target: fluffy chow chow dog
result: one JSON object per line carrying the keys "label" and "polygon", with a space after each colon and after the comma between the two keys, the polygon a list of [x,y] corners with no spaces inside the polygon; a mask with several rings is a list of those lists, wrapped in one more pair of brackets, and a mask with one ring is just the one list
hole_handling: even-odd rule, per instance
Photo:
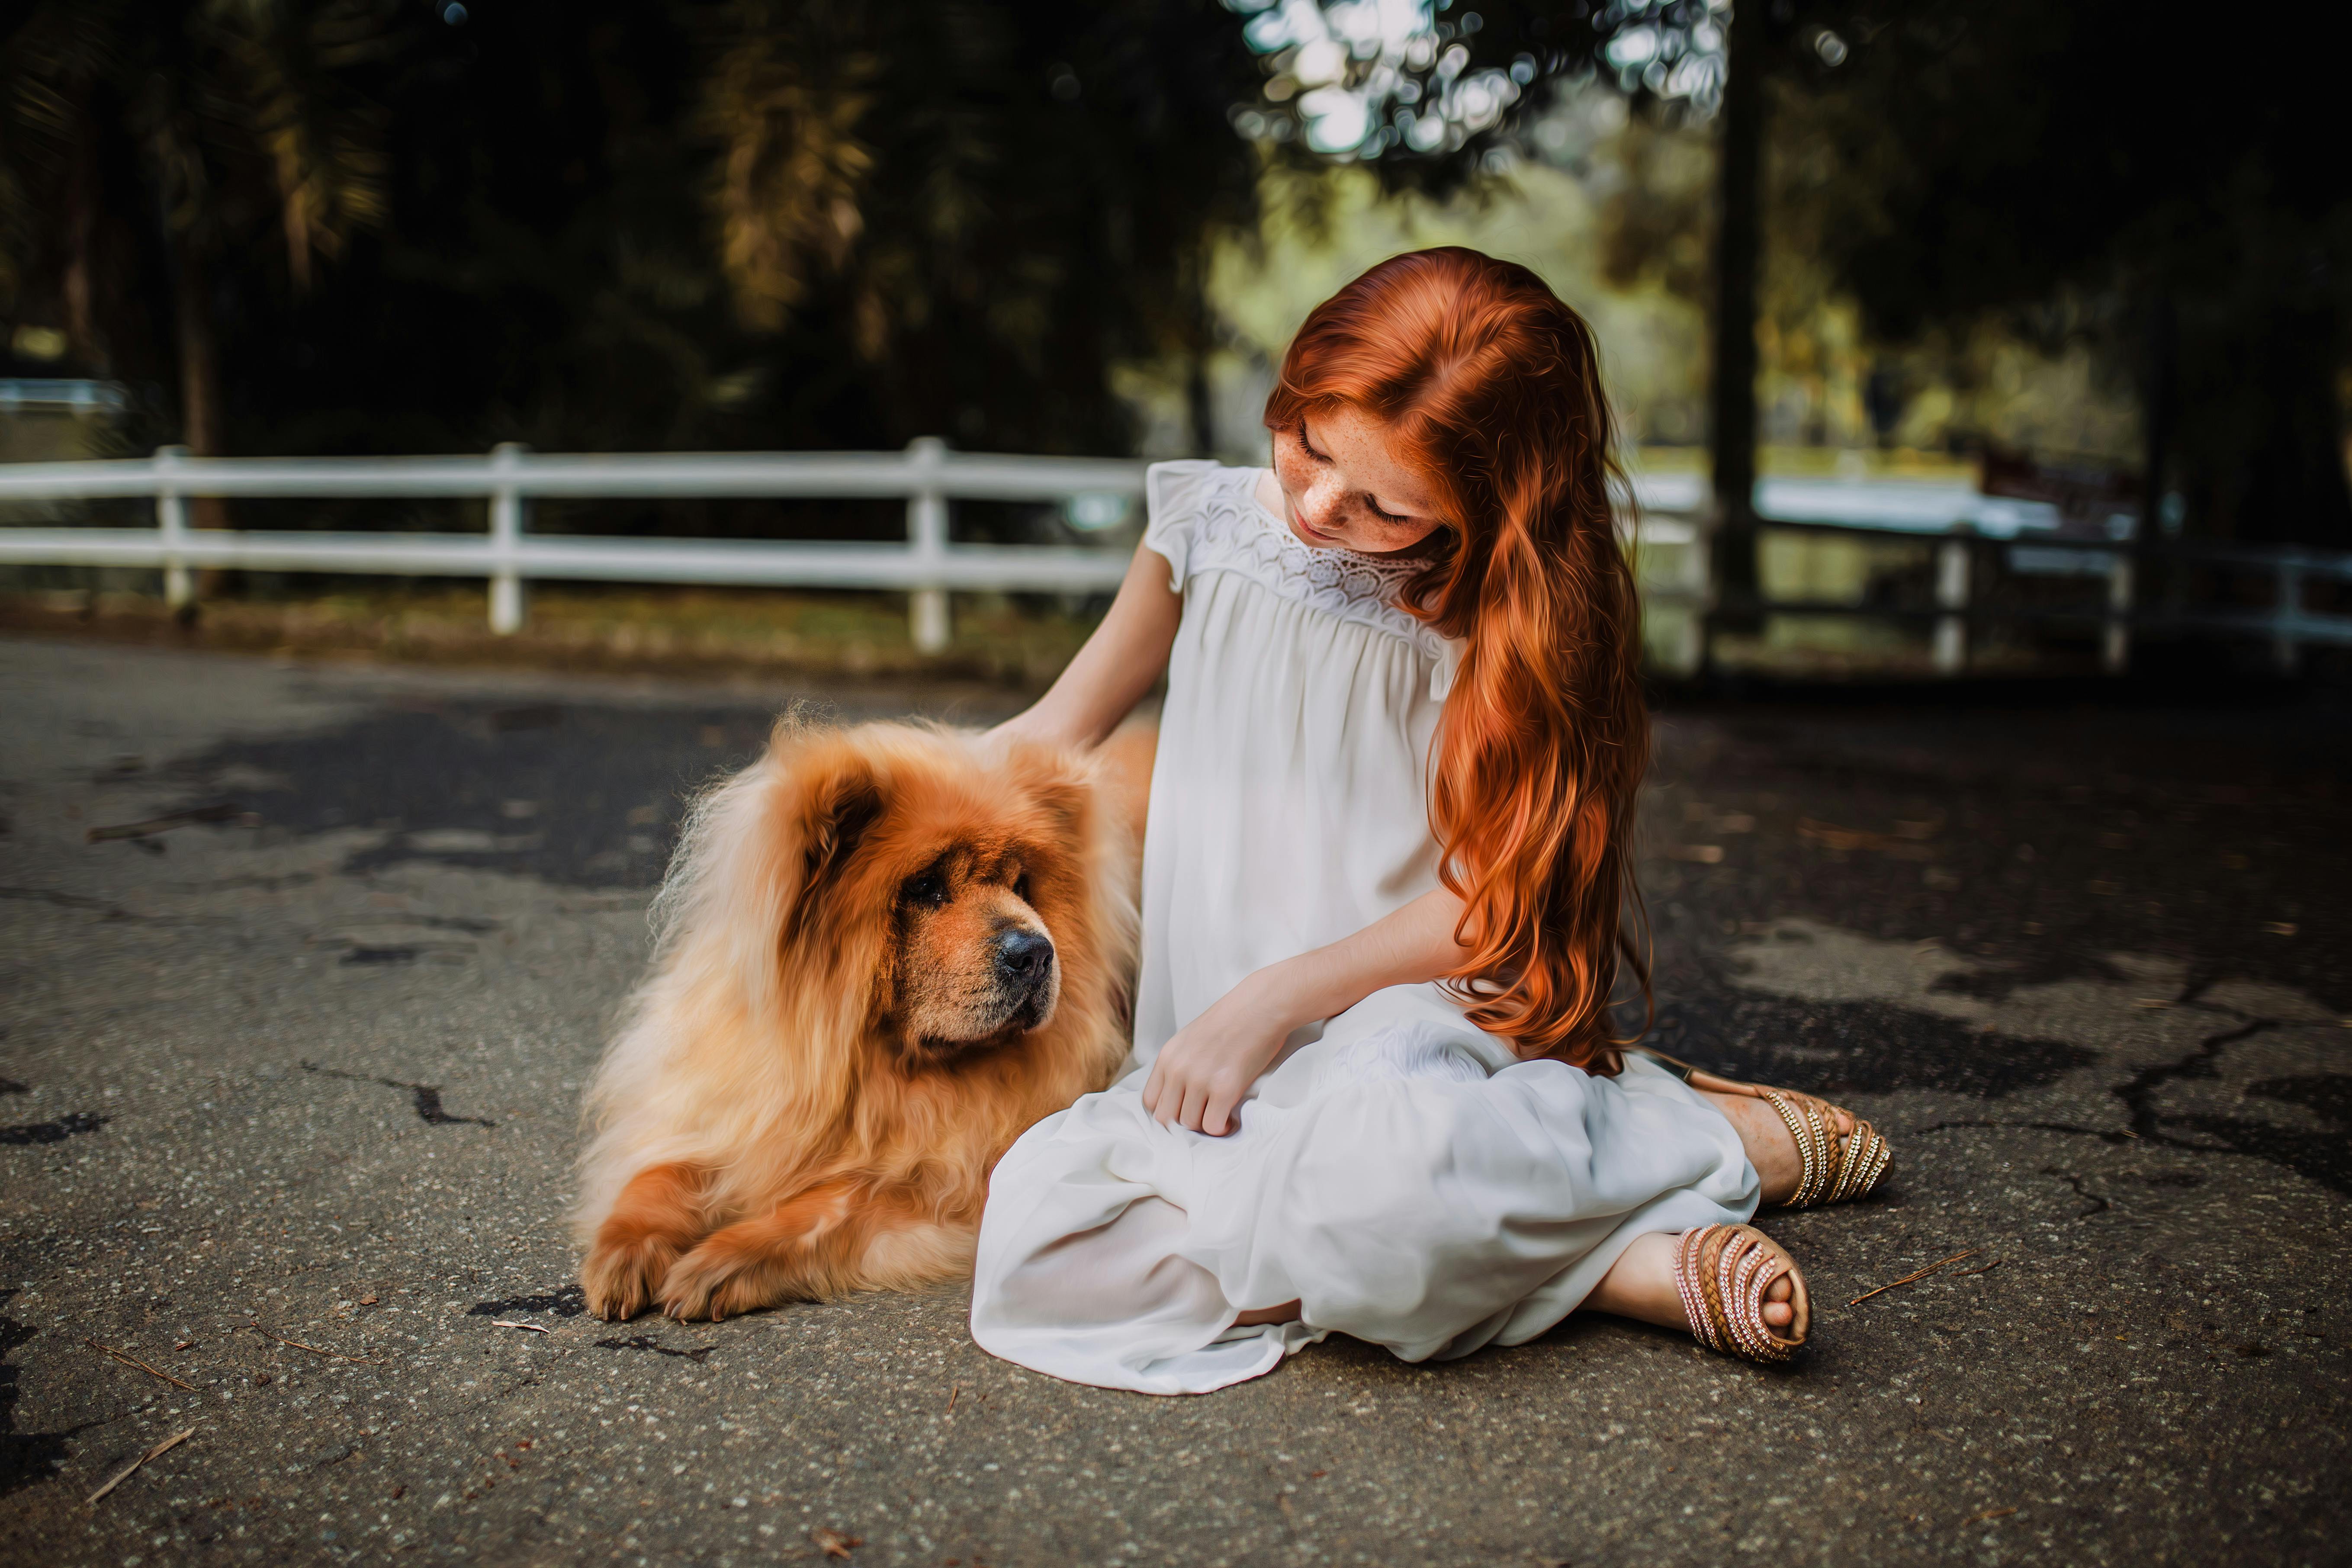
{"label": "fluffy chow chow dog", "polygon": [[790,1300],[926,1283],[969,1269],[990,1167],[1027,1126],[1107,1083],[1127,1049],[1138,857],[1151,732],[1124,731],[1091,759],[905,722],[830,728],[780,722],[763,758],[706,794],[691,811],[656,908],[656,953],[589,1091],[578,1225],[586,1304],[604,1319],[625,1319],[653,1305],[678,1318],[720,1318]]}

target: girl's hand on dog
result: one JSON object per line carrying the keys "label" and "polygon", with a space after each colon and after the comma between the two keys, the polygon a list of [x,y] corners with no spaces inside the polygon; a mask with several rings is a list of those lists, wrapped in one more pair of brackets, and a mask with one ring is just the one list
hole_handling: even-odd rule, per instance
{"label": "girl's hand on dog", "polygon": [[1224,1136],[1234,1125],[1234,1113],[1251,1086],[1271,1063],[1296,1024],[1283,984],[1273,970],[1262,970],[1251,975],[1171,1037],[1157,1056],[1141,1096],[1143,1105],[1157,1121],[1217,1136]]}

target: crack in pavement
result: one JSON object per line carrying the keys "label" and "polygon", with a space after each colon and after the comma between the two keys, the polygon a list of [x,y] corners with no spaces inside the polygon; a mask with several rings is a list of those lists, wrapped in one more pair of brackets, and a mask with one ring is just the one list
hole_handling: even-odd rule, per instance
{"label": "crack in pavement", "polygon": [[348,1072],[317,1065],[303,1059],[299,1065],[307,1072],[412,1091],[414,1106],[420,1120],[432,1126],[464,1122],[491,1129],[496,1123],[487,1119],[452,1115],[443,1109],[440,1087]]}
{"label": "crack in pavement", "polygon": [[719,1346],[707,1345],[692,1349],[679,1349],[663,1345],[648,1335],[639,1334],[626,1340],[609,1338],[594,1342],[599,1348],[648,1351],[662,1356],[684,1359],[700,1363]]}
{"label": "crack in pavement", "polygon": [[78,1112],[49,1121],[0,1127],[0,1146],[30,1146],[60,1142],[70,1137],[100,1131],[111,1121],[110,1117]]}
{"label": "crack in pavement", "polygon": [[2057,1177],[2067,1182],[2079,1198],[2084,1199],[2088,1205],[2077,1214],[2076,1219],[2084,1219],[2112,1207],[2109,1200],[2104,1196],[2089,1192],[2084,1185],[2084,1179],[2054,1166],[2043,1168],[2042,1174]]}
{"label": "crack in pavement", "polygon": [[1960,1129],[2030,1130],[2095,1138],[2112,1145],[2128,1142],[2200,1154],[2227,1154],[2263,1159],[2340,1193],[2352,1194],[2352,1143],[2341,1131],[2352,1097],[2341,1092],[2343,1080],[2330,1074],[2308,1079],[2275,1079],[2247,1088],[2249,1093],[2271,1089],[2264,1097],[2301,1105],[2339,1129],[2318,1134],[2260,1120],[2189,1112],[2165,1114],[2155,1104],[2160,1089],[2177,1079],[2220,1079],[2217,1063],[2227,1047],[2283,1026],[2280,1019],[2246,1016],[2194,1001],[2208,982],[2193,983],[2175,1005],[2203,1005],[2243,1021],[2205,1037],[2187,1055],[2147,1068],[2107,1090],[2123,1103],[2129,1126],[2118,1130],[2050,1121],[1956,1119],[1906,1131],[1907,1137]]}
{"label": "crack in pavement", "polygon": [[583,1289],[573,1283],[551,1293],[513,1297],[497,1300],[478,1301],[467,1311],[467,1316],[500,1317],[520,1312],[546,1312],[566,1319],[583,1315],[586,1310]]}

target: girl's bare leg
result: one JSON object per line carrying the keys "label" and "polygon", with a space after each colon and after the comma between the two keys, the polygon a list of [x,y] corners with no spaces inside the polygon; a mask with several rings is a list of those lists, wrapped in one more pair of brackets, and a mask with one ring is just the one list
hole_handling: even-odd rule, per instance
{"label": "girl's bare leg", "polygon": [[[1582,1307],[1686,1331],[1691,1328],[1674,1281],[1675,1236],[1652,1232],[1634,1240],[1584,1302]],[[1765,1321],[1775,1330],[1787,1330],[1792,1320],[1792,1283],[1785,1274],[1768,1286],[1762,1312]],[[1288,1322],[1299,1317],[1300,1301],[1295,1300],[1276,1306],[1245,1311],[1235,1320],[1237,1326]]]}
{"label": "girl's bare leg", "polygon": [[1251,1326],[1272,1323],[1286,1323],[1296,1320],[1300,1316],[1301,1300],[1295,1300],[1277,1306],[1244,1311],[1235,1321],[1236,1326]]}
{"label": "girl's bare leg", "polygon": [[[1668,1327],[1687,1330],[1689,1326],[1673,1279],[1674,1237],[1654,1233],[1635,1240],[1585,1302],[1585,1307]],[[1759,1175],[1763,1203],[1775,1204],[1794,1194],[1801,1174],[1801,1159],[1793,1138],[1769,1103],[1756,1097],[1698,1092],[1728,1120],[1740,1137],[1746,1155]],[[1791,1284],[1783,1277],[1768,1288],[1763,1317],[1773,1329],[1787,1329],[1791,1320]],[[1289,1322],[1299,1317],[1300,1302],[1296,1301],[1244,1311],[1236,1320],[1236,1326]],[[1849,1118],[1832,1129],[1842,1135],[1852,1130]]]}

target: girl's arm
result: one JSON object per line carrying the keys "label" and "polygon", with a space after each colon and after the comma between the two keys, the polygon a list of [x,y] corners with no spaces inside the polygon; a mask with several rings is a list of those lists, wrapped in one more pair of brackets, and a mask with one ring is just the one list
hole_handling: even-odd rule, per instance
{"label": "girl's arm", "polygon": [[1141,1099],[1157,1121],[1221,1136],[1231,1129],[1233,1111],[1296,1026],[1340,1013],[1378,989],[1431,981],[1455,969],[1465,952],[1454,934],[1464,907],[1457,896],[1439,887],[1352,935],[1255,972],[1169,1040],[1155,1059]]}
{"label": "girl's arm", "polygon": [[1171,563],[1154,550],[1139,545],[1111,608],[1045,695],[1031,707],[990,732],[994,735],[1087,749],[1100,743],[1150,690],[1166,667],[1181,615],[1182,598],[1170,587]]}

